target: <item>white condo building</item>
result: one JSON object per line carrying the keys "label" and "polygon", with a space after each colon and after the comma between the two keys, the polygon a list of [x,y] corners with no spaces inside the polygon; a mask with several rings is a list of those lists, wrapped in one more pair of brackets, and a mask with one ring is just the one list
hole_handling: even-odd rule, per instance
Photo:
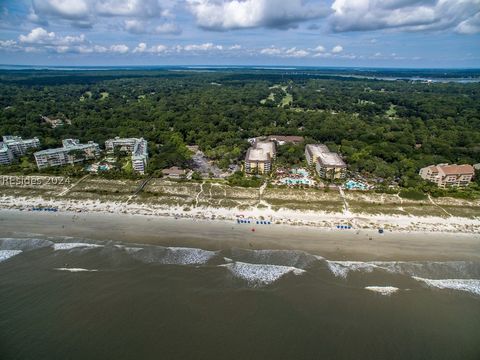
{"label": "white condo building", "polygon": [[116,137],[116,138],[107,140],[105,143],[105,147],[108,152],[112,152],[116,149],[120,149],[122,151],[130,152],[132,155],[132,165],[134,170],[144,175],[148,160],[148,144],[146,140],[142,138],[124,138]]}
{"label": "white condo building", "polygon": [[314,166],[319,176],[323,178],[336,179],[343,179],[346,175],[346,169],[347,167],[345,163],[338,153],[331,152],[327,146],[323,144],[308,144],[305,148],[305,154],[307,161],[310,166]]}
{"label": "white condo building", "polygon": [[11,151],[3,142],[0,142],[0,165],[8,165],[12,163],[14,159],[13,153]]}
{"label": "white condo building", "polygon": [[68,164],[74,164],[80,162],[82,162],[87,159],[92,159],[98,156],[100,152],[99,145],[91,141],[86,144],[81,144],[78,139],[66,139],[62,141],[63,147],[39,151],[34,153],[35,160],[39,169],[54,166],[60,166]]}
{"label": "white condo building", "polygon": [[270,172],[272,167],[272,164],[276,156],[276,152],[275,143],[271,141],[255,141],[254,145],[248,149],[245,160],[245,171],[248,173],[255,173],[264,174]]}
{"label": "white condo building", "polygon": [[3,143],[8,147],[15,157],[19,157],[24,155],[28,149],[33,148],[37,148],[41,145],[39,139],[35,137],[31,139],[23,139],[17,136],[3,136]]}

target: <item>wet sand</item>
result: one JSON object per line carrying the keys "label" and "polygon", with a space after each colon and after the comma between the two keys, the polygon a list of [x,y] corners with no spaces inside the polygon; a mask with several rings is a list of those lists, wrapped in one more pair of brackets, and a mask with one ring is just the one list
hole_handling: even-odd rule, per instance
{"label": "wet sand", "polygon": [[417,232],[388,232],[381,234],[372,230],[330,230],[303,226],[238,224],[232,221],[214,221],[170,218],[136,215],[89,213],[42,213],[13,210],[0,210],[0,237],[18,236],[22,234],[39,234],[47,236],[68,236],[83,239],[126,242],[167,246],[192,247],[213,250],[232,248],[300,250],[335,260],[357,260],[361,261],[378,260],[436,260],[440,261],[453,260],[480,260],[480,234],[423,233]]}

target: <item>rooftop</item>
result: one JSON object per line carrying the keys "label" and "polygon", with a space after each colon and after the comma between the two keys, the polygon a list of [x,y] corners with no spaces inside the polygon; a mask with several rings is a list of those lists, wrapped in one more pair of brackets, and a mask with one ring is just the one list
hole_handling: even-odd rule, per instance
{"label": "rooftop", "polygon": [[270,152],[263,150],[265,149],[259,148],[249,148],[247,152],[246,159],[246,161],[263,161],[263,162],[271,160],[271,156]]}
{"label": "rooftop", "polygon": [[35,142],[39,141],[37,137],[36,137],[29,139],[22,139],[22,137],[17,136],[13,136],[7,135],[9,136],[3,136],[3,141],[5,145],[11,144],[22,143],[26,144]]}
{"label": "rooftop", "polygon": [[259,141],[255,143],[255,147],[256,149],[260,149],[272,155],[275,153],[275,144],[271,141]]}
{"label": "rooftop", "polygon": [[305,147],[307,147],[309,153],[313,156],[319,156],[320,154],[329,153],[330,151],[330,150],[327,145],[319,144],[309,144]]}
{"label": "rooftop", "polygon": [[275,141],[289,143],[299,143],[304,141],[304,138],[301,136],[293,136],[275,135],[271,135],[266,138],[271,141]]}
{"label": "rooftop", "polygon": [[57,148],[48,149],[39,151],[34,153],[35,156],[40,155],[44,155],[55,154],[62,151],[81,150],[83,150],[89,148],[93,146],[97,147],[99,145],[91,141],[87,143],[89,144],[81,144],[78,139],[63,139],[62,142],[63,147]]}
{"label": "rooftop", "polygon": [[463,165],[458,165],[454,164],[452,165],[448,165],[440,166],[439,164],[438,168],[446,175],[452,175],[469,174],[473,174],[474,170],[473,166],[467,164]]}
{"label": "rooftop", "polygon": [[461,165],[453,164],[452,165],[446,164],[440,164],[436,165],[431,165],[426,168],[430,168],[433,173],[437,173],[441,172],[446,175],[452,175],[473,174],[475,173],[474,167],[468,164]]}
{"label": "rooftop", "polygon": [[327,153],[320,153],[318,156],[317,160],[322,166],[341,167],[346,167],[346,165],[342,158],[337,153],[333,153],[329,152]]}

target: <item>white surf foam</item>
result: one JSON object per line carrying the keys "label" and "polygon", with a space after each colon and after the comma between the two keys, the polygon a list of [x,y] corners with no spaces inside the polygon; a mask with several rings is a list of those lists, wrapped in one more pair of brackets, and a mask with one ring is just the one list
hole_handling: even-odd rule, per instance
{"label": "white surf foam", "polygon": [[4,261],[8,259],[21,253],[22,253],[22,250],[0,250],[0,262]]}
{"label": "white surf foam", "polygon": [[155,263],[169,265],[199,265],[207,263],[211,258],[215,256],[217,252],[199,249],[197,248],[171,247],[150,246],[143,248],[125,248],[126,252],[135,259],[139,260],[146,263]]}
{"label": "white surf foam", "polygon": [[93,244],[87,243],[57,243],[53,244],[54,251],[61,250],[70,250],[76,248],[93,248],[102,247],[102,245]]}
{"label": "white surf foam", "polygon": [[299,269],[294,267],[278,265],[256,264],[237,262],[228,264],[220,265],[229,269],[232,274],[237,277],[247,281],[250,284],[254,286],[268,285],[276,281],[288,273],[292,273],[296,275],[304,274],[305,270]]}
{"label": "white surf foam", "polygon": [[354,261],[331,261],[327,260],[327,265],[329,269],[335,276],[345,278],[347,277],[349,272],[353,271],[357,271],[372,272],[377,266],[371,263]]}
{"label": "white surf foam", "polygon": [[480,295],[480,280],[476,279],[429,279],[417,277],[412,277],[416,280],[424,283],[428,286],[440,289],[445,289],[462,291],[471,293],[475,295]]}
{"label": "white surf foam", "polygon": [[95,272],[99,270],[94,269],[75,268],[55,268],[55,270],[59,271],[76,272]]}
{"label": "white surf foam", "polygon": [[385,296],[389,296],[398,291],[399,291],[399,288],[390,286],[368,286],[364,289],[378,293]]}
{"label": "white surf foam", "polygon": [[167,252],[161,262],[167,264],[177,264],[182,265],[199,264],[203,264],[207,263],[210,259],[216,255],[216,252],[194,248],[173,247],[169,247]]}

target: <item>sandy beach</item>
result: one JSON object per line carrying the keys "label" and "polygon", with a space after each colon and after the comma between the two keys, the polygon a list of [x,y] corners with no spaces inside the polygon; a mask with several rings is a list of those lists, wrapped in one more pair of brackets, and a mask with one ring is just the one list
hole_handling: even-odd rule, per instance
{"label": "sandy beach", "polygon": [[335,230],[315,227],[284,225],[258,225],[238,224],[234,221],[175,218],[141,215],[60,212],[54,213],[11,210],[0,210],[0,236],[5,237],[38,234],[44,236],[64,236],[99,241],[133,242],[144,244],[156,244],[166,246],[194,247],[212,250],[217,250],[235,247],[255,249],[281,249],[300,250],[334,260],[357,260],[361,261],[376,260],[436,260],[440,261],[453,260],[480,260],[480,234],[412,232],[386,231],[383,235],[374,230]]}

